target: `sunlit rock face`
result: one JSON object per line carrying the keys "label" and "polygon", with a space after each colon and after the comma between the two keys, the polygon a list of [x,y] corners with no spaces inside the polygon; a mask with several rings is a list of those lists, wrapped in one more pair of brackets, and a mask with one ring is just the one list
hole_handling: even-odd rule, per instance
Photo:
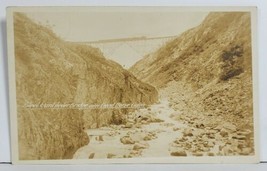
{"label": "sunlit rock face", "polygon": [[42,104],[64,103],[69,104],[73,103],[77,104],[81,103],[88,104],[140,103],[146,105],[151,104],[157,101],[157,91],[154,87],[139,80],[134,76],[118,64],[103,57],[100,51],[87,45],[66,42],[57,37],[52,31],[47,28],[33,22],[23,14],[17,12],[14,16],[15,51],[16,67],[16,84],[18,112],[18,122],[19,158],[23,160],[72,158],[76,150],[82,146],[88,144],[89,140],[87,134],[83,131],[94,123],[98,127],[104,124],[120,124],[128,109],[104,110],[83,110],[66,108],[60,109],[43,108],[33,109],[23,106],[26,104]]}
{"label": "sunlit rock face", "polygon": [[173,99],[179,96],[176,92],[178,87],[182,85],[186,89],[192,90],[192,94],[189,95],[187,103],[195,110],[198,106],[204,112],[217,118],[218,122],[226,120],[235,124],[240,128],[242,127],[252,129],[253,125],[252,100],[252,62],[251,39],[250,14],[239,12],[219,13],[214,12],[209,14],[206,18],[200,25],[185,32],[175,39],[169,42],[164,46],[155,52],[148,55],[129,69],[136,77],[162,90],[166,88],[165,94],[172,94]]}

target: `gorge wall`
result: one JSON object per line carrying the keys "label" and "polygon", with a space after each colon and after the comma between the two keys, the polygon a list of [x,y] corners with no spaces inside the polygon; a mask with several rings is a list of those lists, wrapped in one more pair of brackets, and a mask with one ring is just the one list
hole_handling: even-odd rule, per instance
{"label": "gorge wall", "polygon": [[[207,113],[207,119],[212,120],[209,116],[213,115],[217,118],[222,117],[223,119],[233,123],[241,127],[253,128],[252,99],[252,62],[251,39],[250,14],[239,12],[226,12],[224,13],[218,12],[216,13],[210,13],[200,25],[185,32],[180,36],[153,53],[148,55],[130,68],[130,71],[140,79],[162,90],[172,86],[174,84],[178,83],[182,84],[184,89],[189,89],[193,92],[187,100],[187,103],[193,110],[198,108],[199,112]],[[171,95],[175,100],[175,96]]]}
{"label": "gorge wall", "polygon": [[157,92],[155,88],[139,80],[132,74],[113,61],[105,59],[102,54],[98,49],[88,46],[75,43],[66,42],[57,37],[50,29],[32,22],[25,14],[19,13],[14,13],[14,20],[15,58],[16,80],[18,129],[19,151],[19,157],[21,160],[50,159],[56,159],[71,158],[77,149],[87,144],[89,140],[84,130],[93,126],[98,127],[105,124],[119,124],[123,121],[123,117],[128,111],[128,109],[115,109],[117,110],[105,109],[84,110],[64,108],[60,109],[56,108],[29,108],[24,105],[31,104],[47,104],[60,103],[64,104],[77,103],[91,104],[134,103],[151,104],[157,101]]}

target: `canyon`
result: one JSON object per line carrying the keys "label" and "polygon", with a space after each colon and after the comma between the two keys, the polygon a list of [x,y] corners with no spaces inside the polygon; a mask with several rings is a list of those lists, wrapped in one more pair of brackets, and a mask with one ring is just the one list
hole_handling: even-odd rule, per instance
{"label": "canyon", "polygon": [[[127,70],[119,64],[107,58],[108,53],[84,43],[67,42],[59,38],[49,29],[33,22],[23,14],[17,13],[14,17],[17,97],[18,110],[19,152],[20,159],[26,160],[33,159],[93,159],[147,157],[208,156],[225,156],[254,155],[254,140],[252,78],[252,62],[250,14],[245,12],[211,12],[201,24],[166,42],[146,55]],[[144,104],[143,108],[93,109],[33,109],[22,107],[27,102],[36,103],[51,103],[55,102],[66,103],[103,104]]]}

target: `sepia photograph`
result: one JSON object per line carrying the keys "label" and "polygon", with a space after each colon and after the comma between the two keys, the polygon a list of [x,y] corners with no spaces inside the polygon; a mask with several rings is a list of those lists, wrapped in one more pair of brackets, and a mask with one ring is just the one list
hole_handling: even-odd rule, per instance
{"label": "sepia photograph", "polygon": [[113,163],[259,163],[258,132],[257,80],[255,76],[257,67],[256,34],[256,7],[251,7],[8,7],[7,12],[10,112],[12,151],[12,163],[17,164],[54,164]]}

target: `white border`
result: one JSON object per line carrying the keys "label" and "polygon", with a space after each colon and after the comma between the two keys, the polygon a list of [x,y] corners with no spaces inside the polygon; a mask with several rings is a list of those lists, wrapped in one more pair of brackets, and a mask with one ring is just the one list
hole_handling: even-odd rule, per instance
{"label": "white border", "polygon": [[0,33],[0,46],[1,50],[0,61],[0,107],[0,139],[1,137],[0,146],[0,162],[10,162],[10,150],[9,127],[8,123],[9,119],[8,109],[7,84],[7,78],[6,55],[6,47],[5,16],[5,8],[8,6],[26,6],[24,5],[31,6],[37,5],[40,6],[46,6],[67,5],[72,6],[77,5],[84,6],[93,5],[100,6],[125,5],[123,6],[136,5],[142,6],[149,5],[167,6],[174,5],[192,5],[201,6],[206,5],[221,6],[219,5],[228,6],[241,6],[239,5],[248,6],[257,6],[259,10],[259,21],[258,25],[259,35],[259,82],[260,82],[259,86],[260,120],[260,147],[261,161],[267,162],[267,135],[264,130],[267,130],[267,88],[267,81],[266,77],[267,69],[267,52],[266,50],[267,34],[266,30],[267,26],[267,1],[265,0],[219,0],[173,0],[134,0],[136,1],[128,0],[114,0],[112,1],[106,0],[46,0],[1,0],[0,3],[0,18],[1,22]]}

